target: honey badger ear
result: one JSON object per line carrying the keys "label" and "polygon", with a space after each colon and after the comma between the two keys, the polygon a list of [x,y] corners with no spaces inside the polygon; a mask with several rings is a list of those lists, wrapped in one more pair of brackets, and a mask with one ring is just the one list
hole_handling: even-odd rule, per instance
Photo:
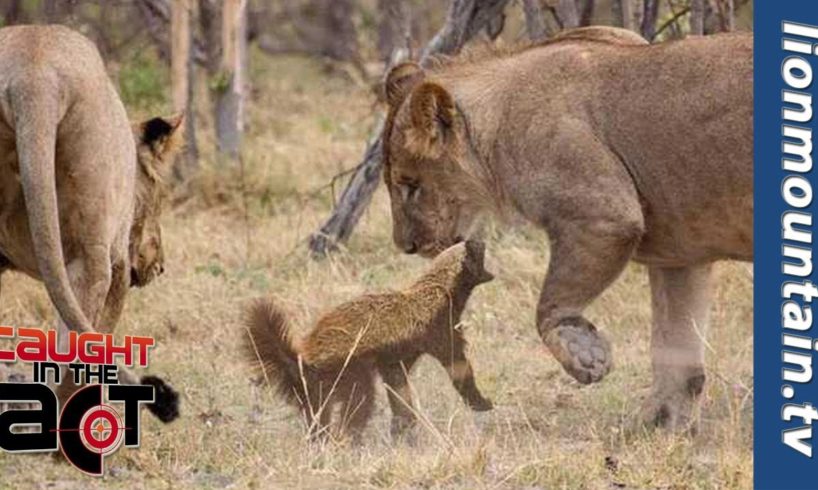
{"label": "honey badger ear", "polygon": [[138,130],[139,145],[145,145],[150,149],[154,156],[163,161],[171,162],[173,154],[182,146],[184,138],[184,131],[183,127],[184,118],[184,114],[180,113],[167,118],[159,117],[155,117],[140,124]]}
{"label": "honey badger ear", "polygon": [[397,65],[389,71],[385,81],[384,92],[387,102],[390,107],[397,108],[401,104],[412,89],[425,78],[425,73],[421,67],[416,62],[404,62]]}
{"label": "honey badger ear", "polygon": [[425,82],[412,91],[410,103],[410,115],[412,130],[411,139],[418,152],[429,152],[434,153],[440,148],[439,144],[451,129],[454,123],[456,109],[453,98],[442,86],[432,82]]}

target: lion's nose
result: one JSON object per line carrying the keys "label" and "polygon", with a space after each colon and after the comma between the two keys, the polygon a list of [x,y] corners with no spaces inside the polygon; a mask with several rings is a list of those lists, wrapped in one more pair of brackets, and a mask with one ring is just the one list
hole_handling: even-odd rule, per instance
{"label": "lion's nose", "polygon": [[159,275],[164,274],[165,270],[164,266],[162,265],[160,265],[159,268]]}
{"label": "lion's nose", "polygon": [[404,246],[404,252],[407,254],[413,254],[417,253],[418,249],[417,243],[413,241],[411,241]]}

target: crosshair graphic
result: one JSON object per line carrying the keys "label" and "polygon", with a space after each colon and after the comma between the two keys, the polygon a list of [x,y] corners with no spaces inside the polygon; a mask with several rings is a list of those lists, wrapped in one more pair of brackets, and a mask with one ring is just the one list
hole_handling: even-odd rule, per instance
{"label": "crosshair graphic", "polygon": [[59,447],[69,462],[88,475],[101,476],[104,470],[104,458],[117,450],[126,440],[126,431],[135,429],[125,426],[119,413],[112,407],[104,403],[102,393],[103,385],[87,385],[76,391],[63,406],[59,421],[59,428],[53,430],[59,434]]}
{"label": "crosshair graphic", "polygon": [[85,447],[90,450],[101,455],[109,454],[113,452],[121,445],[124,435],[125,427],[118,413],[112,407],[102,404],[94,407],[87,411],[83,416],[79,424],[80,439]]}

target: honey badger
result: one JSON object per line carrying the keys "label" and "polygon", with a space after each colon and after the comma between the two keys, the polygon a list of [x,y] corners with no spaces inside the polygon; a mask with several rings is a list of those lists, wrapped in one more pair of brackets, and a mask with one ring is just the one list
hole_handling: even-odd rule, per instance
{"label": "honey badger", "polygon": [[[446,369],[454,386],[467,404],[475,411],[488,411],[493,404],[482,395],[476,385],[471,365],[465,354],[466,341],[457,326],[467,301],[475,287],[494,278],[484,267],[484,244],[470,241],[457,244],[442,252],[420,278],[405,290],[365,295],[338,306],[323,315],[306,337],[294,342],[290,336],[288,321],[281,308],[273,300],[259,300],[249,308],[246,319],[248,331],[244,346],[247,357],[262,368],[265,376],[288,401],[301,409],[313,435],[332,431],[337,434],[359,435],[373,412],[375,372],[379,373],[387,388],[392,414],[392,434],[396,436],[414,424],[416,418],[406,377],[422,354],[433,355]],[[337,408],[339,417],[332,415]]]}

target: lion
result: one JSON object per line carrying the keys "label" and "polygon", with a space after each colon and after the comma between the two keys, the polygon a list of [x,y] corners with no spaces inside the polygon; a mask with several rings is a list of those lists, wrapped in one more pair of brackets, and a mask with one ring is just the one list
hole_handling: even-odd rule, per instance
{"label": "lion", "polygon": [[[321,316],[309,333],[296,344],[291,340],[287,318],[282,308],[271,300],[259,300],[247,312],[247,334],[244,345],[246,357],[263,368],[264,375],[287,401],[301,409],[313,435],[324,435],[333,427],[339,436],[348,434],[357,438],[371,417],[374,406],[374,380],[376,371],[388,387],[387,393],[393,416],[391,430],[394,437],[400,435],[417,422],[410,389],[406,378],[421,355],[430,354],[445,367],[455,388],[471,409],[478,412],[492,410],[492,403],[482,395],[475,382],[473,371],[465,352],[466,342],[459,326],[461,315],[474,288],[494,278],[483,266],[485,247],[481,242],[469,241],[454,245],[436,257],[429,269],[409,287],[404,290],[365,295],[338,306]],[[345,418],[337,423],[333,422],[335,408]]]}
{"label": "lion", "polygon": [[598,382],[611,370],[611,343],[583,314],[584,308],[616,279],[630,260],[645,264],[649,270],[653,311],[652,353],[653,387],[640,421],[649,426],[693,429],[705,378],[703,339],[709,313],[711,264],[720,259],[753,260],[753,120],[752,35],[739,33],[709,36],[651,45],[632,33],[614,28],[595,27],[572,31],[537,45],[509,51],[434,61],[429,69],[410,62],[397,66],[388,75],[385,87],[389,106],[383,137],[384,178],[391,201],[394,243],[404,252],[431,256],[472,234],[478,217],[488,212],[511,210],[548,232],[551,255],[537,310],[536,324],[542,339],[567,372],[583,384]]}
{"label": "lion", "polygon": [[[129,286],[145,286],[164,269],[159,219],[165,191],[163,180],[181,136],[181,116],[167,119],[155,118],[132,128],[116,90],[107,75],[101,57],[92,42],[76,32],[62,26],[17,26],[0,29],[0,188],[0,271],[16,270],[43,282],[60,318],[60,338],[67,342],[67,330],[111,332],[120,316]],[[177,417],[177,394],[158,377],[137,378],[129,371],[120,367],[120,380],[127,384],[146,383],[155,385],[157,399],[150,410],[165,422]],[[74,387],[65,382],[60,390],[63,401]]]}

